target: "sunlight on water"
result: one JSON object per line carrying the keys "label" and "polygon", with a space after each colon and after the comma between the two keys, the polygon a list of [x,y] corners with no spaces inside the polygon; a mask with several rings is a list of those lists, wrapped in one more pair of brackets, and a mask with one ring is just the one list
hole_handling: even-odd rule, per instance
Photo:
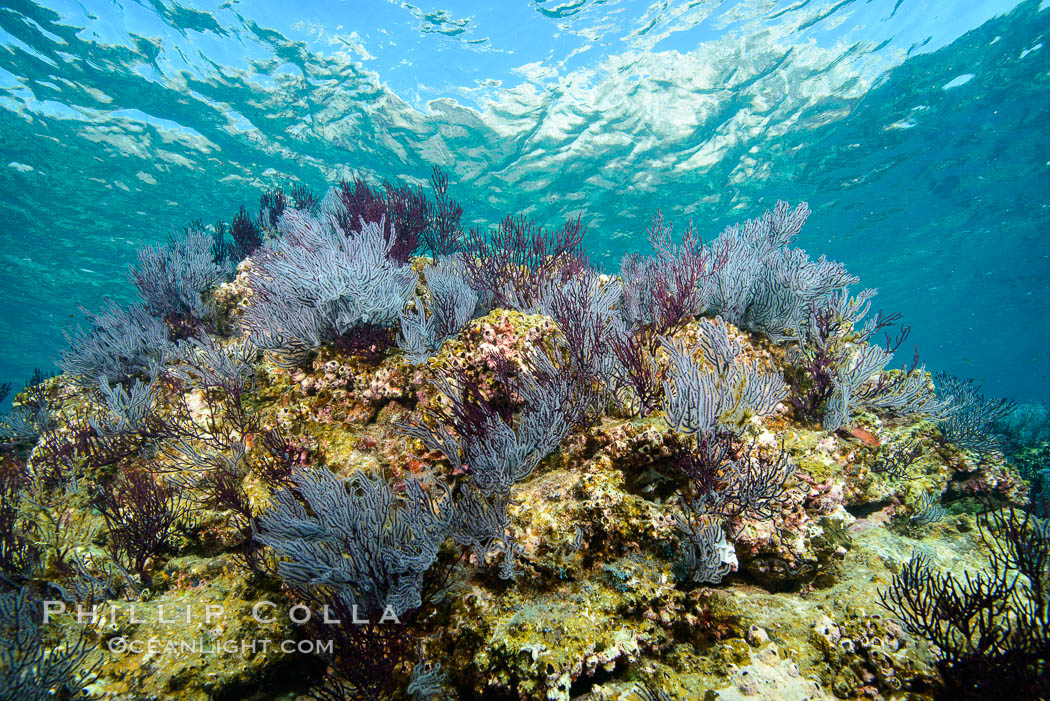
{"label": "sunlight on water", "polygon": [[984,380],[990,393],[1050,399],[1046,295],[1050,269],[1045,241],[1050,155],[1043,131],[1049,100],[1045,43],[1049,14],[1036,2],[609,2],[574,0],[501,3],[499,11],[402,3],[269,3],[9,2],[0,12],[0,183],[3,193],[2,378],[18,381],[55,358],[79,303],[95,310],[104,296],[129,299],[126,269],[140,243],[160,241],[193,219],[228,219],[240,203],[255,203],[262,188],[295,180],[318,188],[350,174],[424,182],[432,163],[448,168],[454,193],[478,226],[519,211],[551,225],[580,212],[593,260],[611,270],[624,252],[644,247],[646,222],[658,210],[683,225],[690,217],[707,238],[729,223],[757,215],[778,199],[807,200],[815,212],[799,243],[815,254],[825,253],[880,290],[879,306],[903,312],[927,366]]}

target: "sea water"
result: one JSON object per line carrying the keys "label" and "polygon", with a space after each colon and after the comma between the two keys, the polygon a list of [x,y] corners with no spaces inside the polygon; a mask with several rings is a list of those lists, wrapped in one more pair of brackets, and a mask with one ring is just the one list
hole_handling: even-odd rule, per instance
{"label": "sea water", "polygon": [[62,330],[110,297],[124,303],[134,297],[126,272],[139,246],[163,241],[192,220],[228,220],[242,203],[254,209],[264,188],[299,182],[318,190],[347,176],[425,183],[432,164],[444,166],[470,226],[487,227],[509,213],[523,213],[550,227],[581,214],[591,261],[614,273],[623,253],[646,248],[646,226],[656,212],[711,239],[730,223],[756,216],[779,200],[808,201],[814,211],[798,243],[812,253],[840,261],[867,286],[880,289],[875,307],[900,312],[912,331],[898,365],[918,351],[927,368],[979,379],[988,394],[1027,400],[1050,399],[1050,333],[1046,318],[1050,257],[1050,147],[1047,136],[1050,9],[1036,0],[877,0],[866,2],[520,0],[496,3],[430,2],[94,2],[6,0],[0,10],[0,377],[17,385],[37,366],[49,371],[64,344]]}

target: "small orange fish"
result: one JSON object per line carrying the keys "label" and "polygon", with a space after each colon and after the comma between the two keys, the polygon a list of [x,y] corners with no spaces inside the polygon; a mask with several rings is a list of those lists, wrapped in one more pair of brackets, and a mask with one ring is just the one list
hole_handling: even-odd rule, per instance
{"label": "small orange fish", "polygon": [[869,446],[877,447],[881,445],[881,441],[876,435],[869,431],[858,427],[844,428],[839,429],[840,433],[848,435],[857,439]]}

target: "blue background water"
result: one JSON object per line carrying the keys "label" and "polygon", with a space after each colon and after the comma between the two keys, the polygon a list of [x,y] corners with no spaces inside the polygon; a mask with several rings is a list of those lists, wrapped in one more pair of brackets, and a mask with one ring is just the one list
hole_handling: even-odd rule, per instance
{"label": "blue background water", "polygon": [[873,0],[862,2],[511,0],[490,3],[299,0],[236,2],[2,2],[0,18],[0,379],[23,380],[35,365],[48,365],[64,344],[61,330],[79,317],[77,304],[96,309],[104,295],[130,300],[126,271],[136,249],[195,219],[229,218],[242,202],[254,207],[262,188],[296,179],[318,189],[349,174],[423,182],[432,163],[444,165],[472,223],[483,224],[519,210],[555,226],[568,214],[583,213],[591,256],[611,270],[624,252],[644,248],[646,220],[658,209],[683,225],[689,217],[708,236],[781,200],[807,200],[814,210],[800,243],[815,254],[826,253],[880,291],[878,307],[902,311],[927,366],[983,379],[989,393],[1050,400],[1050,326],[1048,322],[1050,198],[1050,46],[1045,46],[1050,2]]}

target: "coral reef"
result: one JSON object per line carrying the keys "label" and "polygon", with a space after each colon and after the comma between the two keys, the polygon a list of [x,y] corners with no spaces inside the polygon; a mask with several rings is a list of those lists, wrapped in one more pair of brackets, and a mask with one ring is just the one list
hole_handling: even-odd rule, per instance
{"label": "coral reef", "polygon": [[88,698],[551,699],[922,698],[983,693],[1008,669],[1022,697],[1046,682],[1046,524],[1025,510],[1028,484],[980,436],[1006,410],[958,383],[935,384],[925,369],[883,370],[906,333],[875,346],[874,335],[898,319],[882,313],[864,321],[873,292],[849,293],[856,280],[841,265],[791,247],[810,210],[785,204],[704,244],[691,225],[679,239],[659,216],[650,232],[653,254],[624,260],[619,277],[592,271],[583,253],[580,219],[550,233],[522,216],[464,234],[443,173],[434,171],[431,197],[406,185],[345,182],[319,199],[304,189],[267,191],[254,218],[244,208],[206,243],[200,227],[167,248],[146,251],[137,270],[144,304],[89,315],[91,329],[72,332],[61,376],[32,380],[0,424],[0,613],[11,630],[0,655],[1,692]]}

